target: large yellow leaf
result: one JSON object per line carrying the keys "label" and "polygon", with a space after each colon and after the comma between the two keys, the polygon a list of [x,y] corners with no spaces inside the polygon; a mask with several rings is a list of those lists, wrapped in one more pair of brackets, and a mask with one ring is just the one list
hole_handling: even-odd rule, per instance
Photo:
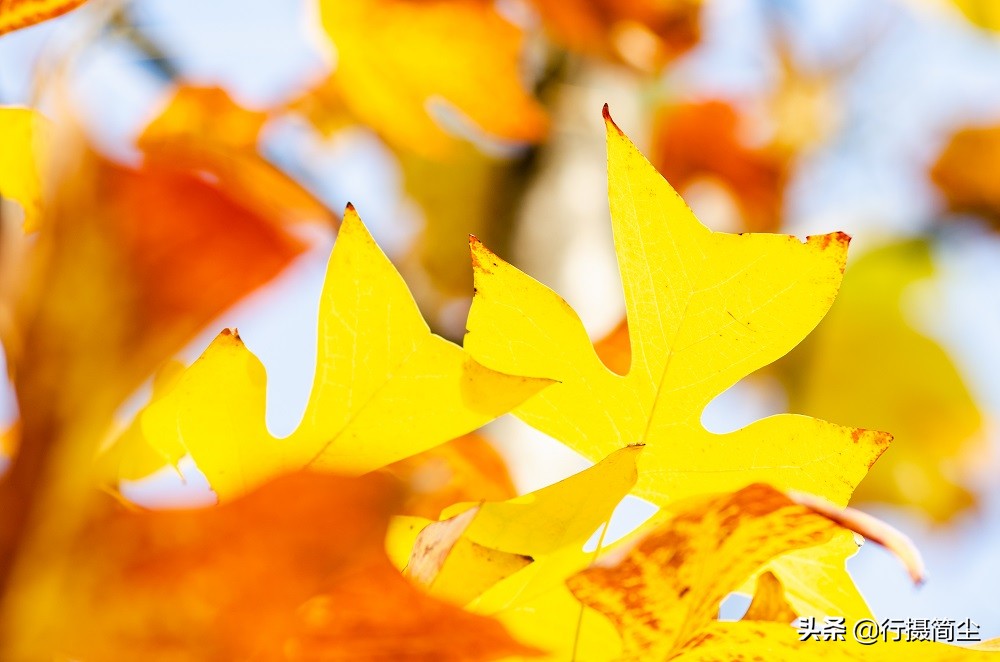
{"label": "large yellow leaf", "polygon": [[[813,237],[804,242],[784,235],[715,233],[706,229],[606,114],[611,214],[626,303],[632,358],[628,375],[619,375],[602,365],[578,317],[559,296],[473,241],[476,291],[468,323],[466,347],[481,362],[497,370],[554,379],[559,382],[515,410],[519,417],[594,461],[628,444],[644,442],[636,493],[658,504],[695,494],[730,490],[761,481],[820,495],[842,505],[889,442],[889,434],[842,427],[799,415],[772,416],[725,435],[709,433],[700,423],[701,412],[713,398],[745,376],[788,352],[817,324],[834,300],[842,276],[848,240],[842,233]],[[864,612],[863,601],[851,589],[852,599],[843,609]],[[817,571],[812,562],[800,568],[809,577]],[[837,581],[850,582],[844,571]]]}
{"label": "large yellow leaf", "polygon": [[896,440],[855,493],[857,498],[915,505],[939,521],[972,504],[972,495],[959,483],[960,473],[946,474],[949,462],[956,468],[986,449],[973,443],[982,426],[982,417],[956,368],[939,345],[910,326],[903,308],[904,296],[911,285],[934,275],[928,244],[915,240],[891,244],[865,254],[849,268],[838,300],[814,334],[775,366],[787,385],[790,408],[804,413],[893,431]]}
{"label": "large yellow leaf", "polygon": [[[40,177],[50,129],[45,118],[34,110],[18,107],[0,107],[0,196],[16,201],[21,205],[24,211],[24,225],[27,230],[35,229],[41,209],[42,187]],[[0,10],[0,26],[3,22],[2,10]]]}
{"label": "large yellow leaf", "polygon": [[314,385],[301,424],[288,438],[275,439],[265,427],[265,368],[234,333],[224,330],[165,396],[155,400],[140,414],[149,442],[155,445],[162,434],[169,448],[178,437],[221,500],[232,498],[279,474],[305,467],[361,474],[424,451],[474,429],[514,407],[549,384],[549,380],[517,377],[484,368],[457,346],[430,332],[401,277],[368,233],[352,207],[348,207],[330,262],[320,304],[317,363]]}
{"label": "large yellow leaf", "polygon": [[7,659],[166,660],[351,660],[491,660],[515,654],[529,657],[533,650],[517,643],[494,620],[471,614],[429,596],[408,583],[389,563],[382,545],[386,524],[402,496],[385,477],[348,478],[337,476],[301,473],[279,479],[233,502],[209,508],[152,512],[125,507],[105,496],[69,550],[74,570],[59,586],[59,601],[46,611],[19,615],[40,635]]}
{"label": "large yellow leaf", "polygon": [[61,15],[83,4],[87,0],[0,0],[0,35],[19,29],[27,27]]}
{"label": "large yellow leaf", "polygon": [[784,620],[789,613],[780,596],[780,585],[770,587],[772,605],[739,623],[719,623],[716,619],[721,599],[755,573],[771,558],[795,549],[815,546],[831,539],[840,528],[837,522],[811,508],[797,503],[767,485],[755,484],[730,494],[695,499],[674,506],[672,517],[640,543],[617,566],[589,568],[568,580],[569,589],[583,602],[610,617],[623,637],[623,660],[702,660],[747,659],[776,660],[809,658],[842,660],[863,659],[892,660],[911,655],[930,660],[978,660],[987,654],[927,642],[879,643],[869,648],[856,642],[801,641],[795,629],[773,619]]}
{"label": "large yellow leaf", "polygon": [[336,70],[317,92],[324,106],[344,106],[360,121],[373,128],[393,144],[402,145],[429,154],[446,152],[451,140],[427,112],[431,101],[445,101],[484,132],[501,139],[535,142],[544,133],[546,122],[542,109],[523,87],[520,70],[522,33],[502,16],[492,3],[479,0],[354,0],[350,2],[318,0],[322,27],[336,49]]}

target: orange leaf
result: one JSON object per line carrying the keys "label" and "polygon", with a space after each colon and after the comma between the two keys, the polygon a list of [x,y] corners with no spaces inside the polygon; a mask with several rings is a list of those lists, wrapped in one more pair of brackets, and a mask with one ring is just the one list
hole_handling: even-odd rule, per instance
{"label": "orange leaf", "polygon": [[0,35],[33,25],[66,13],[82,5],[87,0],[0,0]]}
{"label": "orange leaf", "polygon": [[310,660],[385,659],[486,660],[533,652],[513,640],[496,621],[467,613],[427,596],[408,583],[390,564],[382,547],[387,523],[401,496],[386,477],[350,478],[301,472],[282,478],[228,504],[202,509],[167,511],[133,511],[110,499],[103,501],[72,547],[73,572],[61,586],[59,604],[49,613],[43,632],[29,652],[40,657],[44,653],[89,659],[271,659]]}
{"label": "orange leaf", "polygon": [[780,226],[785,182],[788,175],[788,161],[775,151],[748,146],[740,136],[740,116],[734,107],[724,101],[712,101],[674,105],[661,109],[656,119],[651,160],[667,181],[682,193],[690,185],[699,180],[707,180],[721,184],[734,199],[740,211],[744,228],[752,232],[774,232]]}
{"label": "orange leaf", "polygon": [[[0,589],[11,580],[14,559],[60,550],[85,512],[91,485],[88,467],[118,405],[158,365],[224,309],[274,276],[299,253],[303,246],[275,223],[200,177],[157,164],[133,171],[88,152],[71,163],[47,207],[23,277],[12,323],[4,329],[4,343],[22,418],[19,450],[0,485]],[[3,606],[7,614],[20,611],[9,599]],[[26,575],[15,580],[46,589]]]}
{"label": "orange leaf", "polygon": [[137,142],[148,163],[161,164],[192,172],[208,172],[219,179],[221,187],[248,206],[263,214],[290,221],[330,220],[333,216],[320,201],[260,155],[258,151],[258,137],[269,117],[267,113],[249,110],[236,103],[225,90],[215,87],[179,86],[166,106],[146,127]]}
{"label": "orange leaf", "polygon": [[1000,187],[995,174],[1000,163],[1000,126],[967,128],[956,132],[938,157],[930,172],[930,176],[943,195],[948,209],[956,212],[980,215],[988,219],[995,229],[1000,228]]}
{"label": "orange leaf", "polygon": [[658,70],[670,61],[692,48],[700,39],[701,0],[532,0],[553,39],[576,51],[621,60],[641,70]]}

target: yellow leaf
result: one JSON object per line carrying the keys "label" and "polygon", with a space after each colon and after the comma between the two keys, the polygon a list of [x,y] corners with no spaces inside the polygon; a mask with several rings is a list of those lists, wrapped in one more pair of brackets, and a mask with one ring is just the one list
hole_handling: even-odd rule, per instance
{"label": "yellow leaf", "polygon": [[801,641],[796,629],[785,624],[754,621],[742,621],[734,623],[712,623],[699,632],[700,642],[670,659],[676,662],[715,662],[732,659],[734,650],[752,659],[756,656],[769,662],[797,662],[804,659],[837,662],[895,662],[908,659],[930,662],[996,662],[996,654],[927,641],[908,641],[892,642],[878,641],[871,645],[865,645],[853,639],[849,631],[844,641]]}
{"label": "yellow leaf", "polygon": [[429,525],[417,536],[406,570],[407,575],[417,583],[425,587],[431,594],[459,605],[464,605],[503,579],[510,576],[533,562],[530,556],[506,552],[481,545],[469,539],[465,534],[468,527],[478,515],[480,508],[474,507],[449,519]]}
{"label": "yellow leaf", "polygon": [[421,2],[402,0],[319,1],[321,24],[336,50],[336,69],[331,77],[317,93],[347,107],[356,118],[385,137],[389,143],[408,147],[430,155],[446,152],[452,139],[437,125],[428,112],[428,103],[439,100],[447,103],[486,133],[505,140],[538,141],[547,127],[544,112],[522,85],[520,71],[522,32],[500,14],[492,3],[475,0],[432,0]]}
{"label": "yellow leaf", "polygon": [[424,226],[412,250],[414,260],[430,282],[431,290],[423,299],[449,304],[458,297],[468,298],[472,288],[472,277],[467,260],[467,238],[471,234],[481,237],[504,236],[511,227],[511,199],[522,185],[523,169],[517,168],[521,161],[500,159],[486,155],[470,143],[456,145],[447,158],[429,158],[410,150],[396,149],[406,194],[421,207]]}
{"label": "yellow leaf", "polygon": [[[47,148],[50,128],[42,115],[28,108],[12,107],[0,107],[0,196],[16,201],[21,205],[24,211],[24,226],[26,231],[36,230],[41,208],[43,191],[40,176]],[[0,0],[0,34],[5,19],[2,0]]]}
{"label": "yellow leaf", "polygon": [[582,602],[607,615],[617,626],[623,638],[626,659],[667,659],[696,639],[700,628],[716,620],[720,602],[767,561],[790,550],[818,545],[829,540],[837,528],[833,522],[805,507],[800,506],[769,486],[756,484],[731,494],[696,499],[676,505],[673,516],[648,536],[616,566],[587,569],[567,581],[570,590]]}
{"label": "yellow leaf", "polygon": [[[721,600],[772,558],[792,550],[816,546],[830,540],[840,528],[838,523],[812,508],[798,504],[768,485],[755,484],[730,494],[696,498],[673,506],[673,517],[649,535],[616,566],[590,568],[569,579],[568,587],[579,600],[611,618],[624,640],[622,660],[645,660],[649,659],[712,660],[732,659],[736,650],[743,659],[782,660],[803,658],[843,660],[866,659],[899,659],[919,651],[919,659],[940,660],[984,659],[983,654],[929,642],[878,643],[870,648],[855,642],[800,641],[797,631],[785,623],[748,619],[733,624],[715,621]],[[780,596],[780,584],[772,583],[770,600],[776,603],[763,610],[763,616],[783,620],[792,614]]]}
{"label": "yellow leaf", "polygon": [[385,544],[387,553],[394,567],[401,571],[405,570],[408,563],[418,536],[426,527],[436,520],[429,519],[417,516],[400,515],[392,518],[389,523]]}
{"label": "yellow leaf", "polygon": [[[441,514],[446,520],[428,525],[417,539],[408,566],[434,594],[465,605],[474,612],[495,616],[521,641],[565,658],[571,654],[579,621],[584,618],[589,627],[584,642],[590,659],[611,659],[619,648],[618,637],[604,617],[582,606],[566,591],[564,580],[593,562],[598,550],[584,552],[584,544],[608,521],[616,506],[636,483],[635,463],[642,447],[630,447],[617,451],[589,469],[540,490],[502,502],[489,502],[474,506],[458,504]],[[401,522],[393,546],[414,539]]]}
{"label": "yellow leaf", "polygon": [[[166,465],[176,468],[186,452],[176,434],[150,426],[143,428],[143,418],[139,415],[99,454],[95,469],[99,481],[113,484],[120,480],[137,480],[147,477]],[[170,360],[159,369],[153,379],[151,403],[163,398],[177,382],[184,370],[184,365],[178,361]]]}
{"label": "yellow leaf", "polygon": [[[236,334],[224,330],[167,394],[142,412],[142,429],[176,434],[221,500],[230,499],[279,474],[308,466],[314,469],[361,474],[421,452],[474,429],[504,413],[549,384],[548,380],[517,377],[485,369],[457,346],[430,332],[401,277],[368,233],[352,207],[348,208],[330,261],[319,310],[318,357],[314,384],[302,422],[288,438],[275,439],[265,425],[265,368]],[[157,439],[147,433],[147,440],[156,445]]]}
{"label": "yellow leaf", "polygon": [[87,0],[0,0],[0,35],[9,32],[30,26],[61,15],[82,5]]}
{"label": "yellow leaf", "polygon": [[748,374],[780,357],[797,344],[823,317],[836,295],[845,262],[848,238],[840,233],[810,238],[804,243],[791,236],[759,234],[733,235],[708,231],[607,115],[611,214],[625,295],[632,359],[628,375],[619,375],[602,365],[576,313],[556,294],[473,241],[476,292],[468,321],[467,350],[484,364],[501,371],[554,379],[558,382],[514,411],[519,417],[594,461],[628,444],[645,443],[635,493],[660,505],[689,495],[728,491],[756,481],[815,493],[842,505],[891,439],[887,434],[843,427],[799,415],[772,416],[725,435],[709,433],[700,423],[701,412],[713,398]]}
{"label": "yellow leaf", "polygon": [[[428,538],[447,538],[457,530],[458,536],[483,548],[528,558],[533,561],[531,579],[536,585],[548,587],[557,584],[560,580],[551,581],[546,572],[559,573],[569,557],[575,563],[593,556],[583,551],[583,545],[611,515],[614,509],[634,485],[636,478],[635,461],[642,447],[628,447],[614,453],[589,469],[530,494],[499,502],[489,502],[470,508],[470,504],[457,504],[441,513],[444,521],[433,524],[424,532]],[[453,562],[446,553],[437,564],[436,572],[427,576],[435,576],[447,570],[457,578],[472,576],[479,572],[474,563],[462,567],[462,562]],[[492,612],[507,606],[498,594],[481,600],[490,604],[488,611]],[[563,552],[568,553],[550,568],[538,569],[546,558]],[[428,552],[415,548],[411,563]],[[515,594],[523,599],[526,590],[523,583]],[[466,597],[466,602],[480,595]]]}
{"label": "yellow leaf", "polygon": [[764,572],[757,576],[757,584],[751,603],[743,617],[743,621],[769,621],[788,624],[796,619],[797,614],[786,601],[782,584],[772,572]]}
{"label": "yellow leaf", "polygon": [[960,10],[965,17],[972,23],[982,28],[994,31],[1000,31],[1000,5],[992,0],[948,0],[953,5]]}
{"label": "yellow leaf", "polygon": [[916,240],[891,244],[865,254],[849,268],[838,300],[814,334],[775,367],[787,386],[791,409],[834,420],[847,420],[875,428],[892,430],[896,440],[855,493],[858,499],[916,505],[937,520],[945,520],[972,503],[972,495],[942,468],[949,464],[971,463],[977,452],[986,452],[977,436],[982,427],[982,417],[961,376],[943,349],[936,342],[915,330],[907,320],[902,304],[911,285],[933,276],[934,270],[927,242]]}

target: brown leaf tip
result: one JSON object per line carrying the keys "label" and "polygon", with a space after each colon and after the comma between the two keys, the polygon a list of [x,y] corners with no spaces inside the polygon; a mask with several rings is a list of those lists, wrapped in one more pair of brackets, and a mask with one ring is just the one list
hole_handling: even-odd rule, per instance
{"label": "brown leaf tip", "polygon": [[806,237],[809,243],[814,243],[822,250],[829,248],[832,244],[840,248],[846,248],[852,239],[849,235],[841,231],[823,235]]}
{"label": "brown leaf tip", "polygon": [[345,214],[348,213],[357,213],[356,209],[352,202],[347,201],[345,209]]}
{"label": "brown leaf tip", "polygon": [[624,136],[623,132],[617,125],[611,116],[609,109],[609,105],[605,103],[602,110],[602,114],[607,126],[612,127],[621,135]]}
{"label": "brown leaf tip", "polygon": [[494,269],[499,266],[498,258],[474,235],[470,235],[470,242],[471,256],[475,272],[484,272],[491,275],[493,272],[487,262],[491,264]]}
{"label": "brown leaf tip", "polygon": [[220,338],[231,338],[236,342],[243,343],[237,328],[229,328],[227,327],[222,330],[219,335]]}

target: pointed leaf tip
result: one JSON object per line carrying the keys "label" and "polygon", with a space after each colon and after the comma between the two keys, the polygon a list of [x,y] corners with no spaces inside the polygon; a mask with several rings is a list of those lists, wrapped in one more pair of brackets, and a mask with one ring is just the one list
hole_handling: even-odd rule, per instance
{"label": "pointed leaf tip", "polygon": [[491,264],[493,268],[499,267],[499,261],[495,254],[476,237],[470,234],[470,248],[473,267],[475,272],[485,272],[489,274],[494,273],[490,266]]}
{"label": "pointed leaf tip", "polygon": [[606,102],[603,107],[602,114],[605,121],[606,125],[609,131],[613,128],[620,136],[625,137],[624,133],[618,126],[611,116],[608,105]]}

